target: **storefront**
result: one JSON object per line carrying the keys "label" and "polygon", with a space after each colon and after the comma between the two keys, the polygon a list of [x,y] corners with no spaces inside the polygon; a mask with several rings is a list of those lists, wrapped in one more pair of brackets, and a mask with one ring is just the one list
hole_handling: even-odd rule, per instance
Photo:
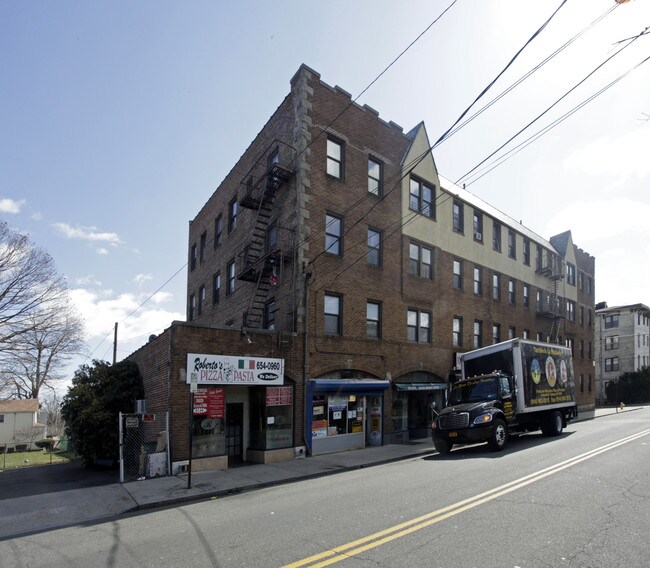
{"label": "storefront", "polygon": [[307,382],[306,409],[306,432],[310,433],[306,440],[310,453],[314,455],[352,449],[359,449],[371,445],[381,445],[383,438],[383,422],[384,394],[391,382],[375,379],[324,379],[312,379]]}
{"label": "storefront", "polygon": [[445,401],[446,383],[441,380],[421,382],[409,381],[409,377],[405,376],[399,381],[394,383],[393,401],[391,412],[394,433],[408,432],[408,439],[416,439],[429,437],[431,430],[431,424],[434,415],[432,409],[433,402],[438,411],[444,407]]}
{"label": "storefront", "polygon": [[187,357],[187,381],[193,394],[191,444],[193,460],[203,460],[206,466],[229,467],[250,461],[255,463],[273,461],[270,456],[275,452],[293,453],[294,386],[284,383],[284,360],[277,359],[198,354],[190,353]]}

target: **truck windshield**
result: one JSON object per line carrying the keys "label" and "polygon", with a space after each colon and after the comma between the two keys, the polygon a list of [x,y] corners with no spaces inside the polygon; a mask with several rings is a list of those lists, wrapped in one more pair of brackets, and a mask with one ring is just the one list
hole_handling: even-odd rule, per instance
{"label": "truck windshield", "polygon": [[500,383],[498,377],[490,377],[488,378],[474,379],[459,383],[454,384],[451,390],[449,404],[459,404],[490,400],[495,400],[498,395]]}

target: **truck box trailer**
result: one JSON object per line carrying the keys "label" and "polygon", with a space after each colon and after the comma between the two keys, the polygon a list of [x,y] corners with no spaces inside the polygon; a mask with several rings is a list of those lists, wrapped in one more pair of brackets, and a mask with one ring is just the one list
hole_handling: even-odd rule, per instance
{"label": "truck box trailer", "polygon": [[572,354],[568,347],[522,339],[515,339],[460,354],[461,379],[451,384],[446,407],[438,414],[432,424],[432,438],[437,451],[443,454],[449,453],[455,444],[487,442],[492,450],[502,450],[511,435],[540,430],[546,436],[559,436],[569,421],[577,415]]}

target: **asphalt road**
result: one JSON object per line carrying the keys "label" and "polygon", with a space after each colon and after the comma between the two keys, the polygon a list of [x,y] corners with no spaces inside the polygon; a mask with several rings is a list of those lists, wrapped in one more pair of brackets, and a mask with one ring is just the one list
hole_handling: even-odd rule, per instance
{"label": "asphalt road", "polygon": [[650,550],[646,537],[650,532],[650,408],[569,425],[562,438],[548,439],[536,434],[521,437],[500,454],[487,451],[485,445],[459,448],[446,457],[433,455],[194,504],[131,515],[106,522],[61,529],[0,542],[2,566],[56,567],[60,566],[161,567],[191,566],[268,568],[274,566],[408,567],[497,568],[565,567],[576,568],[647,567]]}
{"label": "asphalt road", "polygon": [[0,501],[6,499],[48,493],[119,483],[119,470],[90,470],[83,467],[80,462],[69,462],[69,463],[27,467],[0,471]]}

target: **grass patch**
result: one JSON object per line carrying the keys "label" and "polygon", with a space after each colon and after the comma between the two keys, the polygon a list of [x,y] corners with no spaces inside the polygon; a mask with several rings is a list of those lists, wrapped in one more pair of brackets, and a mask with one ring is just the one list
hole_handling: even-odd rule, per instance
{"label": "grass patch", "polygon": [[7,453],[0,453],[0,470],[5,469],[11,469],[59,463],[66,463],[78,459],[69,452],[57,451],[56,450],[51,452],[38,449],[30,451]]}

